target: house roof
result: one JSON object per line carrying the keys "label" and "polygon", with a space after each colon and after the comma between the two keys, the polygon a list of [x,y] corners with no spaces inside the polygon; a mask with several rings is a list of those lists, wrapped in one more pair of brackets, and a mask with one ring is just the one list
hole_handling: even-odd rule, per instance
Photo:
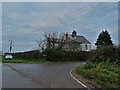
{"label": "house roof", "polygon": [[82,43],[91,44],[84,36],[80,36],[78,34],[76,38],[77,42]]}
{"label": "house roof", "polygon": [[[76,38],[77,43],[81,43],[92,44],[83,36],[77,35]],[[70,34],[68,34],[69,40],[72,40],[72,35]],[[66,35],[65,33],[64,35]]]}

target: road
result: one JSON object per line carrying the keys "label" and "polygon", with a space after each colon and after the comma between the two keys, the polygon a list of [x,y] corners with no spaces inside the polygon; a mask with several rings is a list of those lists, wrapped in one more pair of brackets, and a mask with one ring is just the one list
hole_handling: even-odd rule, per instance
{"label": "road", "polygon": [[2,87],[5,88],[85,88],[77,82],[70,76],[69,72],[71,69],[76,67],[80,65],[80,64],[84,64],[81,62],[82,63],[75,62],[71,62],[69,63],[55,63],[49,64],[51,63],[47,64],[16,64],[4,63],[2,67]]}
{"label": "road", "polygon": [[1,74],[2,70],[2,63],[0,61],[0,90],[2,89],[2,72]]}

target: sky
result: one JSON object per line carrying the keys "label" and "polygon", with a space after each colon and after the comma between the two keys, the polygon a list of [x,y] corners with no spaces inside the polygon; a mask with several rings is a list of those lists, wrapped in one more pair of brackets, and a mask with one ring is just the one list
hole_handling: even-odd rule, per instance
{"label": "sky", "polygon": [[118,2],[120,0],[0,0],[3,2]]}
{"label": "sky", "polygon": [[10,40],[14,41],[13,42],[13,47],[12,52],[15,52],[24,51],[36,49],[38,46],[36,42],[36,40],[38,40],[43,37],[43,34],[48,33],[55,32],[59,34],[69,32],[67,33],[71,34],[73,30],[76,30],[78,35],[81,35],[88,39],[92,44],[93,46],[96,41],[98,36],[101,31],[107,29],[111,36],[112,40],[114,44],[118,44],[118,3],[116,2],[3,2],[2,5],[2,35],[2,46],[2,51],[7,52],[9,49]]}

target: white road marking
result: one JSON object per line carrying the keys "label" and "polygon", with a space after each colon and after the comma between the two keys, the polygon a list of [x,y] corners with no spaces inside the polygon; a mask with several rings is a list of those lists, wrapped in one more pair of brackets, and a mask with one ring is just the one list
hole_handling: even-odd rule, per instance
{"label": "white road marking", "polygon": [[91,89],[81,82],[74,77],[71,72],[73,71],[71,69],[70,71],[70,76],[76,81],[84,87],[89,90],[91,90]]}

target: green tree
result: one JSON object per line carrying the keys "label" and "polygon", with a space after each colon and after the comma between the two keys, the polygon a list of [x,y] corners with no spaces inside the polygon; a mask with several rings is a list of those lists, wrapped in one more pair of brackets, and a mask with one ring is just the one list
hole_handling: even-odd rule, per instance
{"label": "green tree", "polygon": [[106,30],[104,31],[102,31],[99,35],[97,40],[95,44],[97,47],[98,48],[102,47],[107,46],[113,45],[113,43],[110,36],[109,32]]}

